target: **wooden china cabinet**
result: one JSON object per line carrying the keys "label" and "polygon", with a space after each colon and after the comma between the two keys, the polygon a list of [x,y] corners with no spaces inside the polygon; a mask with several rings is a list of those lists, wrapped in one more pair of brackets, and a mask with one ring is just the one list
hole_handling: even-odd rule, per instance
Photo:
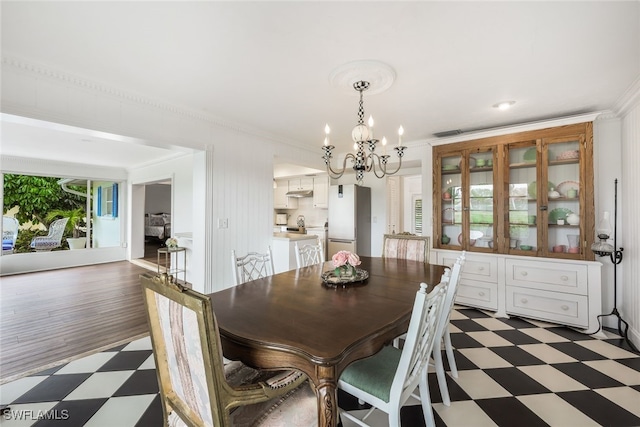
{"label": "wooden china cabinet", "polygon": [[517,315],[573,326],[588,333],[596,332],[599,327],[597,317],[601,312],[601,266],[590,249],[595,237],[593,150],[593,122],[581,123],[472,140],[433,147],[433,245],[438,263],[447,265],[455,261],[458,251],[467,250],[467,261],[464,265],[456,303],[496,311],[498,316]]}
{"label": "wooden china cabinet", "polygon": [[590,248],[594,238],[593,155],[592,126],[591,122],[494,137],[434,147],[434,204],[434,248],[480,252],[584,260],[594,260],[594,255]]}

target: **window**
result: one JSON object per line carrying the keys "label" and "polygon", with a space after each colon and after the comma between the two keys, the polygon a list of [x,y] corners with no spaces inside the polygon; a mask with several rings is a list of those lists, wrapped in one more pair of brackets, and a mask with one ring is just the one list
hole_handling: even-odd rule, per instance
{"label": "window", "polygon": [[111,185],[98,186],[97,197],[97,215],[100,216],[112,217],[114,218],[118,217],[118,183],[114,183]]}
{"label": "window", "polygon": [[422,211],[422,198],[413,198],[413,210],[414,228],[413,232],[418,235],[422,235],[423,218]]}

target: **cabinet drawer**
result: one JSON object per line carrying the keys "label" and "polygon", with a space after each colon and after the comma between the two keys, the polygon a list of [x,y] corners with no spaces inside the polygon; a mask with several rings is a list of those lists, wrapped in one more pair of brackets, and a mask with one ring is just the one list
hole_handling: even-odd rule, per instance
{"label": "cabinet drawer", "polygon": [[506,285],[515,285],[529,288],[582,295],[587,295],[588,281],[587,266],[552,262],[542,262],[506,259]]}
{"label": "cabinet drawer", "polygon": [[497,292],[497,284],[488,283],[465,279],[461,279],[458,288],[456,298],[456,303],[487,309],[495,311],[498,309]]}
{"label": "cabinet drawer", "polygon": [[585,328],[588,328],[588,299],[586,296],[556,292],[510,286],[507,286],[506,311],[510,314],[514,314],[543,320],[553,322]]}
{"label": "cabinet drawer", "polygon": [[[462,268],[461,277],[463,279],[472,279],[478,281],[497,283],[497,259],[494,257],[474,257],[467,252],[465,256],[465,262]],[[452,267],[459,255],[446,253],[438,253],[438,264]]]}

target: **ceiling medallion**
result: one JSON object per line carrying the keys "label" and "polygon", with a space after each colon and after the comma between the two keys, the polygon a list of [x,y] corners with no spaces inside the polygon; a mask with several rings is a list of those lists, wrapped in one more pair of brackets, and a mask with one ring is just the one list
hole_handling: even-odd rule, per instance
{"label": "ceiling medallion", "polygon": [[382,62],[374,60],[358,60],[343,64],[332,71],[329,76],[329,81],[332,86],[349,95],[353,94],[354,84],[360,81],[364,81],[369,83],[368,94],[373,95],[381,93],[391,87],[395,80],[396,74],[392,67]]}

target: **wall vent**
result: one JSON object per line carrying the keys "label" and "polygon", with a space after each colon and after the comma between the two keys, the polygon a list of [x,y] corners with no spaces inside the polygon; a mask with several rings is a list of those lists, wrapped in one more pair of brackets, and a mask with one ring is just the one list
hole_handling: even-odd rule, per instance
{"label": "wall vent", "polygon": [[439,138],[453,136],[458,135],[463,133],[463,131],[459,129],[455,129],[457,130],[453,130],[438,132],[434,133],[433,135]]}

